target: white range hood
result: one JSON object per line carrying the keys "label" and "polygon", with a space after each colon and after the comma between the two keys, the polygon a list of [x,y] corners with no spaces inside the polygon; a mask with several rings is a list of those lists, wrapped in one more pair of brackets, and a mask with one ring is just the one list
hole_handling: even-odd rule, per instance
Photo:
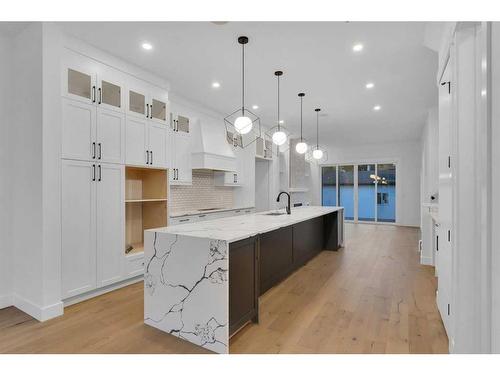
{"label": "white range hood", "polygon": [[226,171],[236,171],[236,158],[231,146],[226,139],[226,130],[224,126],[215,122],[211,122],[211,118],[204,118],[203,120],[195,119],[192,129],[193,133],[192,169],[204,169]]}

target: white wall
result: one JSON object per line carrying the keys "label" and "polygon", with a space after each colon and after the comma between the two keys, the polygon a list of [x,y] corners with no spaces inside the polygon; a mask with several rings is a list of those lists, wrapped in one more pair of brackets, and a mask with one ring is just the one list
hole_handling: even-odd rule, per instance
{"label": "white wall", "polygon": [[10,93],[12,70],[12,66],[10,57],[12,54],[11,39],[0,35],[0,132],[0,177],[0,213],[0,309],[11,305],[11,260],[10,237],[10,201],[11,203],[9,178],[10,174],[10,152],[9,131],[11,123],[10,120]]}
{"label": "white wall", "polygon": [[[396,222],[401,225],[420,226],[420,179],[421,149],[419,141],[412,141],[408,142],[357,145],[353,146],[327,148],[328,156],[328,161],[324,164],[338,164],[380,162],[397,162],[397,174],[396,191],[397,195],[396,212]],[[320,184],[318,180],[316,192],[320,192]],[[320,200],[317,195],[315,199]],[[320,172],[318,169],[317,176]]]}

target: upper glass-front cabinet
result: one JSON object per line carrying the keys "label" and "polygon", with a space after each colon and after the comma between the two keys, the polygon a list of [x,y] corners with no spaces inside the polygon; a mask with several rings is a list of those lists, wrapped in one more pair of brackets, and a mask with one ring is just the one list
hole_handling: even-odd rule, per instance
{"label": "upper glass-front cabinet", "polygon": [[115,108],[121,108],[121,87],[110,82],[102,80],[100,89],[101,91],[100,102],[103,104],[108,105]]}
{"label": "upper glass-front cabinet", "polygon": [[92,76],[88,74],[69,68],[67,70],[67,92],[72,95],[75,95],[92,101]]}
{"label": "upper glass-front cabinet", "polygon": [[154,119],[159,120],[162,122],[166,122],[167,118],[167,105],[166,103],[156,99],[152,99],[151,108],[151,113],[150,118]]}
{"label": "upper glass-front cabinet", "polygon": [[131,114],[140,115],[141,117],[145,117],[147,116],[146,109],[146,96],[143,94],[135,91],[131,89],[128,90],[129,95],[129,99],[128,97],[129,103],[129,111]]}

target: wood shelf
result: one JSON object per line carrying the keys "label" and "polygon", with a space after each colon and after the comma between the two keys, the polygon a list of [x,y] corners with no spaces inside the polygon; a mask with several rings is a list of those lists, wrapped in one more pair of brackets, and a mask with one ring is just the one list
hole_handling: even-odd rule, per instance
{"label": "wood shelf", "polygon": [[131,246],[134,248],[126,256],[130,256],[142,253],[144,250],[144,230],[167,226],[167,184],[168,178],[167,171],[143,168],[130,167],[126,167],[125,201],[126,225],[126,246]]}
{"label": "wood shelf", "polygon": [[129,199],[125,200],[125,203],[134,203],[151,202],[162,202],[167,201],[167,198],[153,198],[151,199]]}

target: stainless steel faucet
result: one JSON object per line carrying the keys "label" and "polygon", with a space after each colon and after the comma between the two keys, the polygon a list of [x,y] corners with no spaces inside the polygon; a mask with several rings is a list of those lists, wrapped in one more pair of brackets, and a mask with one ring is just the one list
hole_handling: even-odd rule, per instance
{"label": "stainless steel faucet", "polygon": [[290,195],[288,192],[283,191],[279,193],[276,200],[278,203],[280,200],[280,198],[282,194],[286,194],[288,198],[288,201],[286,209],[287,214],[291,215],[290,200],[291,200]]}

